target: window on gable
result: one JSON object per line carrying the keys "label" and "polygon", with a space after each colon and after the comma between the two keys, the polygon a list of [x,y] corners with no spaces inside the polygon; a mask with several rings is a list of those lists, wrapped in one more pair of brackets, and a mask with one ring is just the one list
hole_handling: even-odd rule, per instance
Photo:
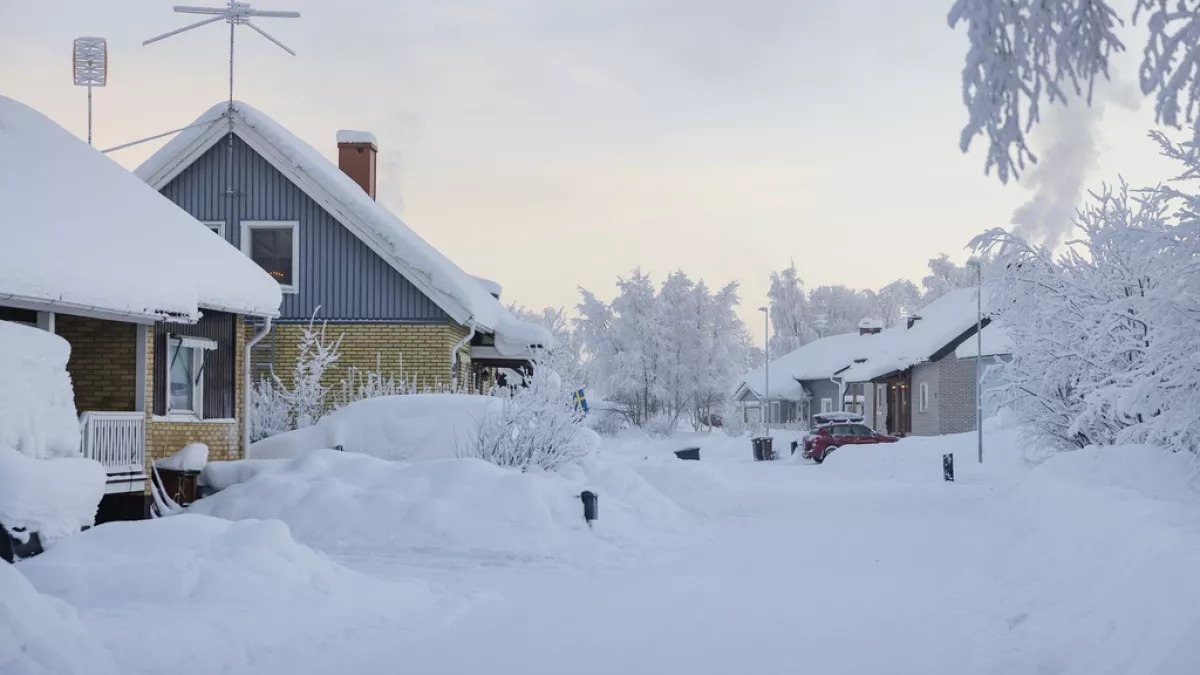
{"label": "window on gable", "polygon": [[298,224],[296,222],[242,221],[242,251],[280,283],[285,291],[295,291],[299,272]]}
{"label": "window on gable", "polygon": [[173,335],[167,335],[167,413],[172,414],[188,414],[203,418],[203,377],[205,352],[216,348],[216,343],[211,340]]}
{"label": "window on gable", "polygon": [[225,225],[224,221],[204,221],[203,224],[209,229],[220,237],[224,239],[225,231]]}

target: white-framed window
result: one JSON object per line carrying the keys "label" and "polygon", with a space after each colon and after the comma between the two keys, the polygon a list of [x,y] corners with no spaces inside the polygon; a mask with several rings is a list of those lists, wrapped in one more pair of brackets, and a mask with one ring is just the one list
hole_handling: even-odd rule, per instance
{"label": "white-framed window", "polygon": [[828,413],[833,411],[833,398],[821,398],[821,413]]}
{"label": "white-framed window", "polygon": [[204,353],[216,349],[216,343],[210,339],[173,335],[167,335],[167,347],[166,410],[169,415],[188,415],[203,418],[203,387]]}
{"label": "white-framed window", "polygon": [[241,250],[280,283],[283,291],[289,293],[297,292],[299,272],[299,242],[298,221],[242,221],[240,230],[241,238]]}
{"label": "white-framed window", "polygon": [[929,407],[929,386],[927,382],[919,382],[919,412],[927,412]]}
{"label": "white-framed window", "polygon": [[209,229],[223,239],[225,236],[225,221],[203,221],[203,224]]}

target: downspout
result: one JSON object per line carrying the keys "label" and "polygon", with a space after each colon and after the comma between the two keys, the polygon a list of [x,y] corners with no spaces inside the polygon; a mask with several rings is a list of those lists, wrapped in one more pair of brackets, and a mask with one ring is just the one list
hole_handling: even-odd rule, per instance
{"label": "downspout", "polygon": [[244,347],[243,357],[244,395],[244,405],[242,425],[242,443],[243,459],[247,455],[250,442],[250,412],[252,404],[251,359],[252,348],[266,337],[272,329],[272,317],[266,316],[264,325],[261,330],[255,332],[251,339]]}
{"label": "downspout", "polygon": [[843,380],[837,379],[831,375],[829,379],[832,382],[838,385],[838,389],[837,412],[845,412],[845,385]]}
{"label": "downspout", "polygon": [[453,346],[450,354],[451,370],[451,393],[457,393],[458,385],[457,381],[458,377],[459,351],[472,340],[476,333],[476,325],[473,319],[469,319],[466,324],[469,330],[467,335],[460,341]]}

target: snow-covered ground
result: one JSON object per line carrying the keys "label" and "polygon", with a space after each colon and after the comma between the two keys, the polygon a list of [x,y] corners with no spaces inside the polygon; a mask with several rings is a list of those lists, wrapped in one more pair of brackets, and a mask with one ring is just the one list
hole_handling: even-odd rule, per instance
{"label": "snow-covered ground", "polygon": [[[973,435],[902,441],[896,445],[841,449],[821,466],[793,458],[755,464],[747,439],[687,434],[655,441],[630,435],[604,441],[599,456],[565,475],[511,472],[465,458],[406,464],[334,451],[257,465],[251,478],[193,506],[208,514],[96,527],[15,568],[28,579],[0,574],[0,599],[14,590],[36,616],[10,637],[0,620],[0,673],[85,672],[47,666],[45,639],[30,625],[43,626],[64,649],[105,650],[121,673],[395,673],[723,673],[766,672],[1115,675],[1196,673],[1200,658],[1200,490],[1194,460],[1143,446],[1062,454],[1038,465],[1027,462],[1015,434],[992,428],[984,465],[976,464]],[[600,519],[591,530],[581,521],[580,489],[600,492]],[[941,480],[941,453],[955,452],[958,482]],[[700,445],[701,462],[679,462],[670,451]],[[0,603],[0,619],[23,610]],[[100,656],[91,672],[110,672]]]}

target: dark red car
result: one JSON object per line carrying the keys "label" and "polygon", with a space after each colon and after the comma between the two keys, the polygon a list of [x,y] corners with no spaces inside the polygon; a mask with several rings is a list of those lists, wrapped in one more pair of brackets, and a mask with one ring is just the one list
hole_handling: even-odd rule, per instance
{"label": "dark red car", "polygon": [[887,443],[898,442],[898,438],[875,432],[864,424],[854,423],[831,423],[818,426],[804,438],[803,457],[812,459],[818,463],[822,463],[827,456],[841,446],[851,445]]}

